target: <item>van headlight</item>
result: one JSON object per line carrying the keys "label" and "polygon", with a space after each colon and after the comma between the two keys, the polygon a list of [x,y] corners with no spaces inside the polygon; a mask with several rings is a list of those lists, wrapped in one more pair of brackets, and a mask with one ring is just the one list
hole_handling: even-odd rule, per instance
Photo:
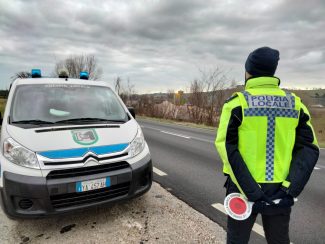
{"label": "van headlight", "polygon": [[40,167],[35,153],[24,147],[16,142],[11,138],[9,138],[4,141],[3,147],[4,155],[9,161],[18,165],[30,168],[40,169]]}
{"label": "van headlight", "polygon": [[143,134],[140,128],[138,128],[138,131],[136,136],[133,141],[132,141],[130,145],[129,154],[131,157],[135,157],[136,156],[144,150],[145,146],[145,142]]}

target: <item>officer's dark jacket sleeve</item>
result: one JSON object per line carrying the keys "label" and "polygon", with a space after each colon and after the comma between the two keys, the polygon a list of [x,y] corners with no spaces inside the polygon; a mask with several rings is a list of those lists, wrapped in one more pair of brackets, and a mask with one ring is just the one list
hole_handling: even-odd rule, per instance
{"label": "officer's dark jacket sleeve", "polygon": [[293,151],[292,159],[289,174],[286,181],[290,183],[289,190],[289,194],[296,197],[301,193],[307,183],[316,164],[319,156],[319,149],[317,141],[311,123],[311,118],[307,108],[303,105],[300,111],[299,123],[296,129],[296,139]]}
{"label": "officer's dark jacket sleeve", "polygon": [[238,146],[238,128],[241,124],[242,118],[242,109],[240,105],[238,97],[233,97],[227,100],[223,108],[221,116],[215,145],[223,162],[230,172],[228,172],[231,179],[236,185],[239,190],[251,201],[255,201],[262,197],[263,193],[261,189],[252,176],[249,171],[239,151]]}

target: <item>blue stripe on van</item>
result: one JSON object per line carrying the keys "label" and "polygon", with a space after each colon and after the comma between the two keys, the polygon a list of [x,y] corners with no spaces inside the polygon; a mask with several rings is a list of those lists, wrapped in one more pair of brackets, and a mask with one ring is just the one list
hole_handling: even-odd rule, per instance
{"label": "blue stripe on van", "polygon": [[98,155],[105,154],[107,154],[122,151],[127,148],[127,146],[130,144],[117,144],[115,145],[102,146],[88,148],[90,149],[88,150]]}
{"label": "blue stripe on van", "polygon": [[84,148],[70,149],[58,150],[48,151],[38,152],[38,154],[47,158],[54,159],[75,158],[82,157],[88,152],[92,152],[98,155],[113,153],[117,152],[122,151],[127,148],[129,144],[125,143],[124,144],[120,144],[101,146]]}

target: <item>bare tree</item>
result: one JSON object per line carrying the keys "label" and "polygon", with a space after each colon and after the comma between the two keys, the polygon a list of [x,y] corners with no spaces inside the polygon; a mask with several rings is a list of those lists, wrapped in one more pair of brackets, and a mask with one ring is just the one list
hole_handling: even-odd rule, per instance
{"label": "bare tree", "polygon": [[129,77],[127,80],[127,87],[125,92],[127,96],[127,102],[130,103],[131,103],[131,100],[134,94],[135,94],[135,90],[134,86],[135,88],[134,84],[131,83]]}
{"label": "bare tree", "polygon": [[167,118],[175,119],[175,118],[177,114],[177,109],[178,109],[176,105],[176,94],[174,90],[172,89],[168,89],[167,92],[167,97],[168,105],[164,115],[164,117],[169,117]]}
{"label": "bare tree", "polygon": [[123,83],[122,79],[118,76],[115,81],[114,84],[115,90],[121,98],[125,104],[126,104],[131,106],[132,100],[136,94],[135,89],[135,85],[131,83],[130,79],[128,77],[126,86],[123,85]]}
{"label": "bare tree", "polygon": [[31,73],[29,72],[23,71],[22,71],[15,73],[12,77],[11,75],[11,80],[13,81],[17,79],[29,78],[31,77]]}
{"label": "bare tree", "polygon": [[122,81],[120,77],[118,76],[115,81],[114,83],[115,91],[119,95],[121,94],[122,86]]}
{"label": "bare tree", "polygon": [[203,121],[203,116],[204,96],[204,83],[199,80],[195,80],[191,82],[190,87],[190,93],[188,99],[188,105],[187,105],[189,116],[195,123],[202,123]]}
{"label": "bare tree", "polygon": [[175,96],[175,91],[172,89],[168,89],[167,92],[167,100],[170,102],[174,102]]}
{"label": "bare tree", "polygon": [[[200,70],[200,78],[191,82],[190,87],[190,93],[188,99],[188,109],[189,117],[196,123],[205,123],[209,125],[215,125],[222,106],[225,99],[226,91],[225,89],[226,85],[229,81],[226,75],[226,72],[217,67],[217,68],[210,70],[206,71]],[[234,85],[234,82],[231,84]]]}
{"label": "bare tree", "polygon": [[126,86],[123,86],[121,78],[119,83],[120,85],[120,94],[119,94],[121,98],[127,106],[132,106],[132,99],[135,95],[135,91],[134,86],[135,88],[134,84],[131,83],[129,78],[128,77]]}
{"label": "bare tree", "polygon": [[144,115],[152,117],[156,116],[155,115],[155,113],[154,104],[149,95],[145,94],[146,95],[141,95],[139,96],[137,105],[135,107],[138,112],[140,115]]}
{"label": "bare tree", "polygon": [[89,75],[89,79],[92,80],[99,80],[102,74],[102,70],[98,66],[97,60],[94,55],[74,55],[56,63],[54,72],[57,76],[58,75],[60,70],[63,69],[67,69],[69,74],[69,77],[74,78],[79,78],[80,72],[83,71],[87,71]]}
{"label": "bare tree", "polygon": [[217,116],[221,109],[225,99],[225,87],[228,80],[224,71],[217,67],[213,70],[207,71],[201,71],[201,79],[205,86],[205,95],[204,102],[206,113],[207,113],[206,122],[209,125],[213,125],[215,121],[214,120]]}

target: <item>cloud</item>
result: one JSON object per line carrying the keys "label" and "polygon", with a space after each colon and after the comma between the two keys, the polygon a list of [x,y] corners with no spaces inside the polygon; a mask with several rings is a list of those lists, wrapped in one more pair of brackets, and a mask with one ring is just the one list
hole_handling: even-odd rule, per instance
{"label": "cloud", "polygon": [[13,73],[22,70],[29,70],[34,67],[41,67],[47,75],[52,72],[55,62],[72,54],[95,54],[103,71],[103,80],[113,81],[118,75],[125,79],[129,78],[139,92],[165,91],[170,88],[179,89],[187,89],[189,81],[199,76],[198,68],[218,66],[231,71],[228,75],[242,83],[245,60],[250,51],[261,46],[270,46],[280,50],[280,61],[277,75],[281,77],[285,86],[324,86],[325,66],[325,35],[323,31],[325,27],[325,3],[321,0],[286,0],[261,1],[253,0],[243,1],[159,0],[115,1],[111,0],[103,1],[97,0],[61,1],[23,1],[13,0],[0,3],[0,88],[7,87]]}

